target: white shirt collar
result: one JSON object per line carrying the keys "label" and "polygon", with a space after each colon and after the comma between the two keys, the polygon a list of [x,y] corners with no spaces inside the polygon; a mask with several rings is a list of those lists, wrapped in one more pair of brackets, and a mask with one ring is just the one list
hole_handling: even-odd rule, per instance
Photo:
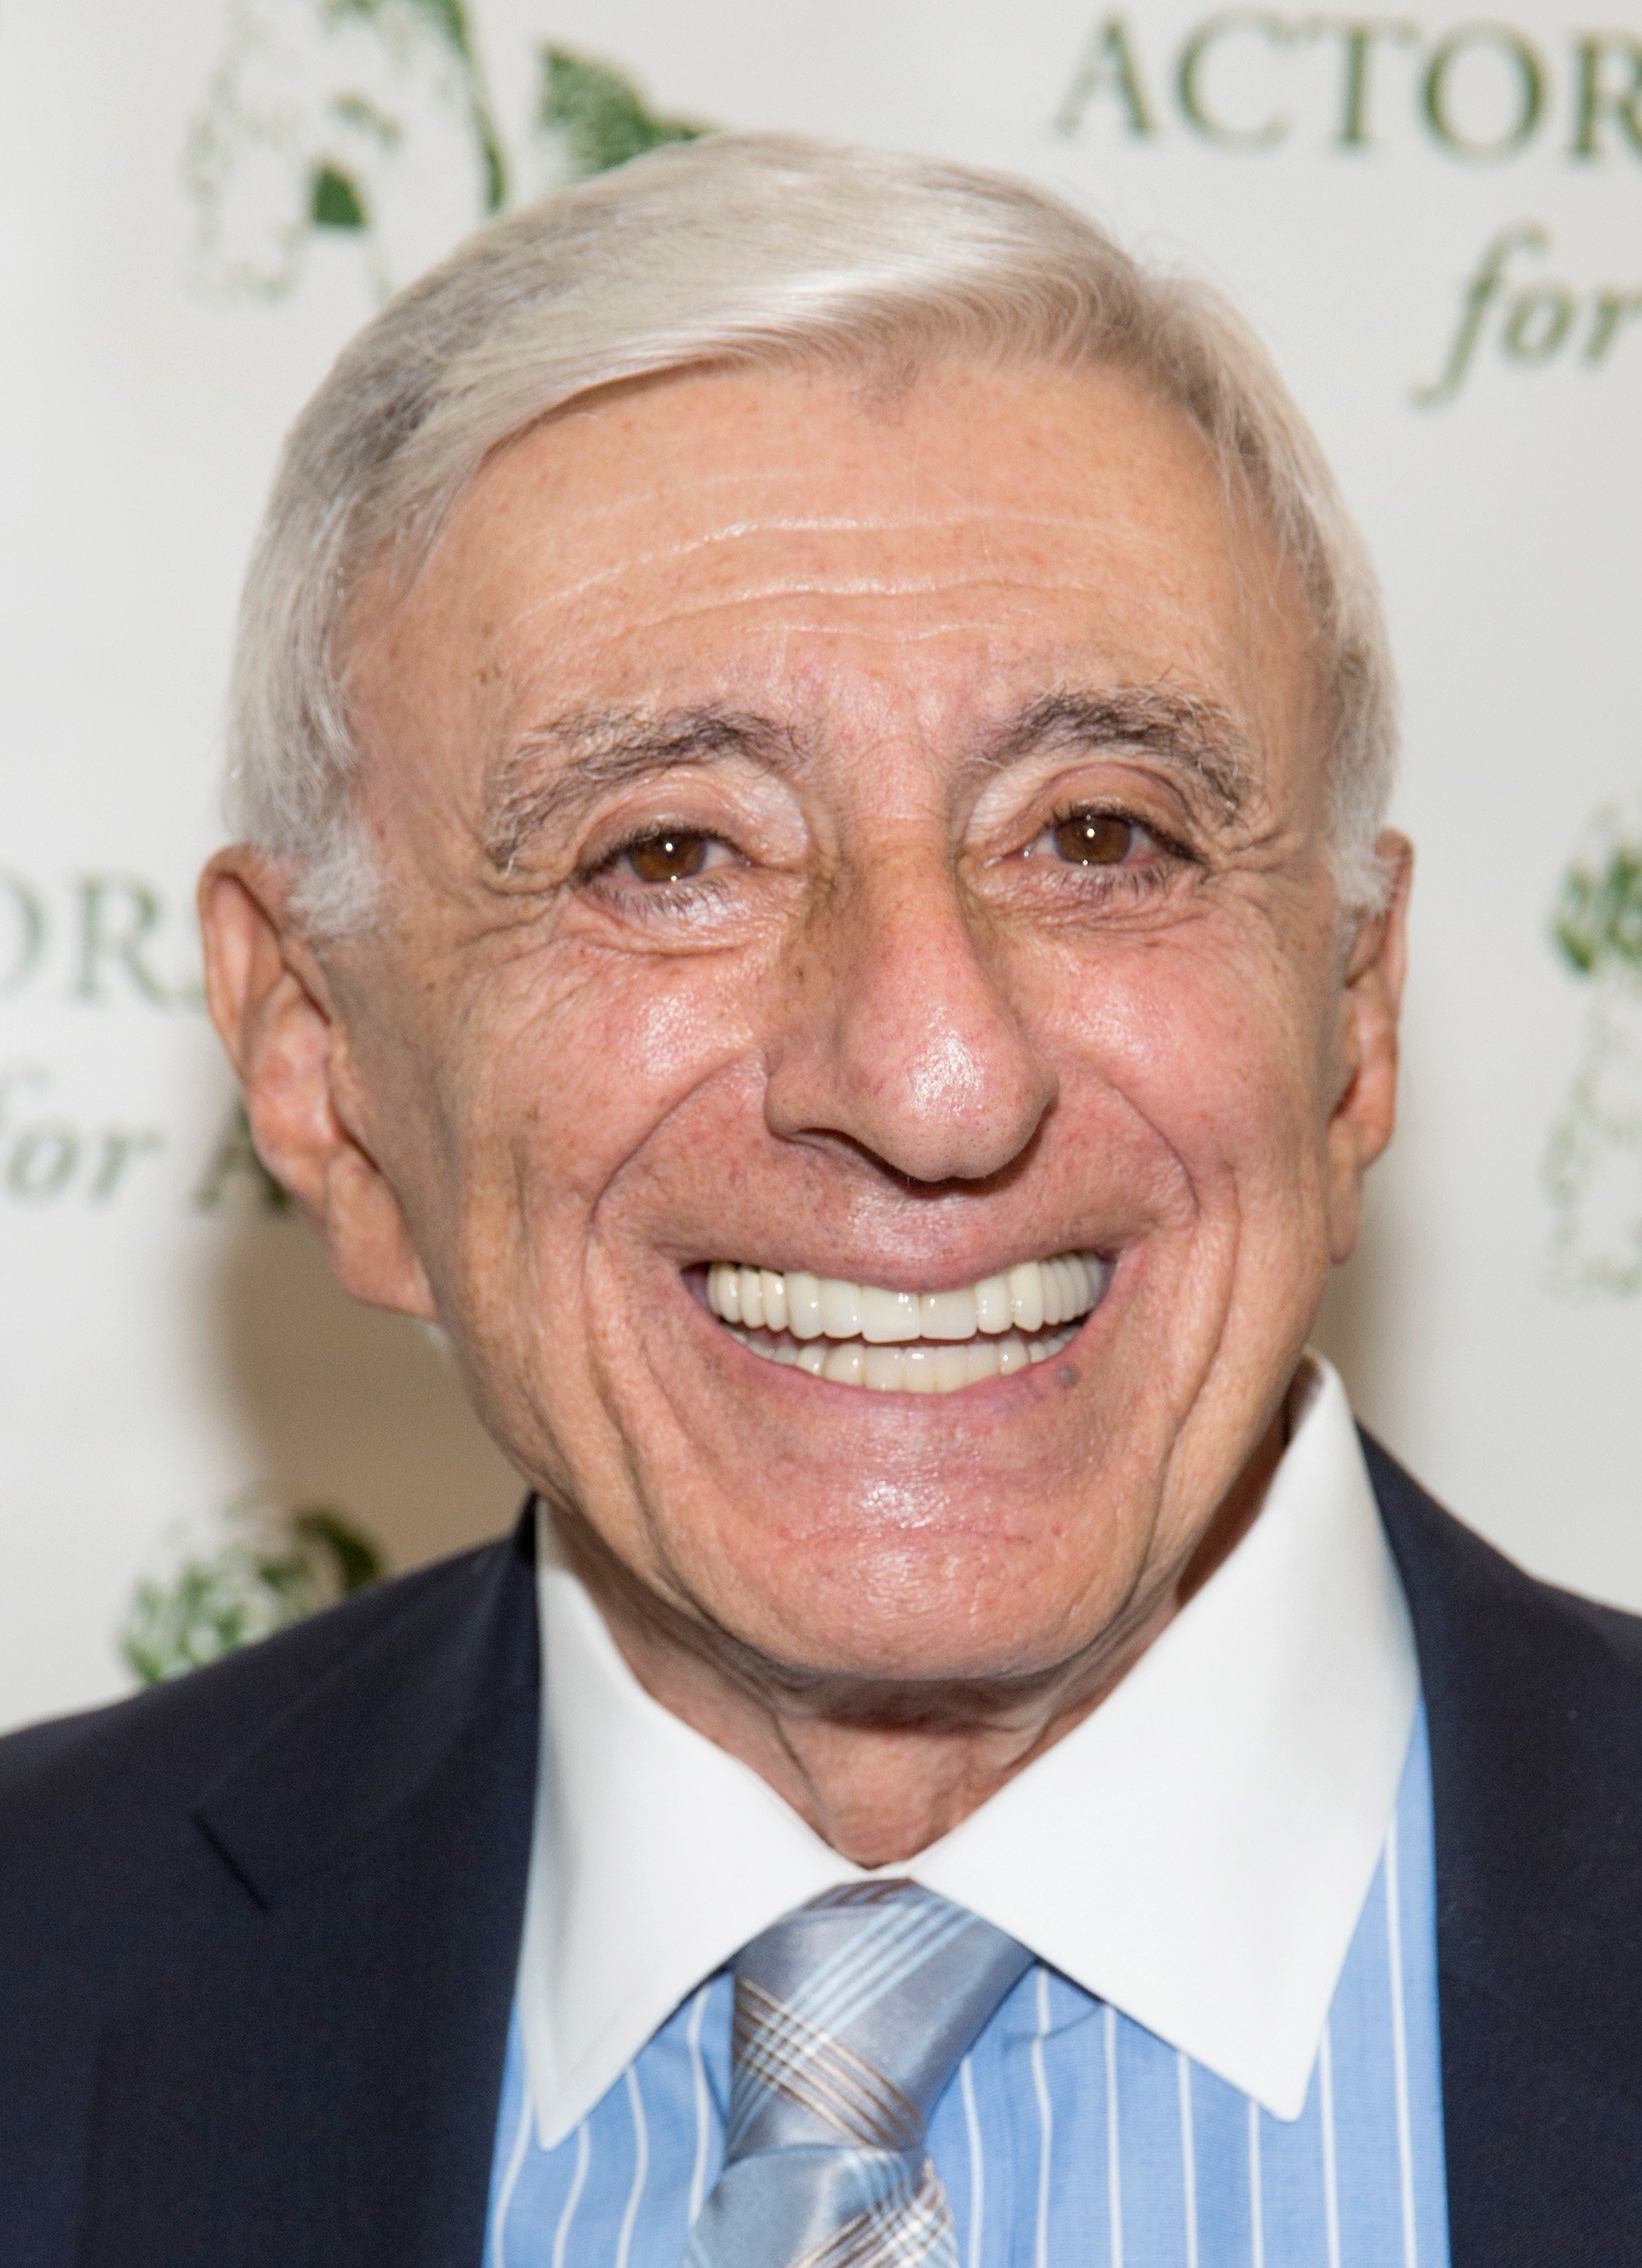
{"label": "white shirt collar", "polygon": [[[1299,2117],[1331,1999],[1388,1827],[1417,1705],[1418,1677],[1407,1610],[1339,1378],[1314,1358],[1291,1403],[1295,1426],[1258,1519],[1232,1554],[1099,1708],[943,1839],[895,1869],[980,1913],[1064,1973],[1285,2120]],[[573,2130],[682,1999],[772,1920],[827,1888],[863,1875],[821,1841],[756,1774],[649,1697],[627,1667],[583,1587],[555,1557],[545,1533],[537,1576],[543,1660],[541,1769],[519,1977],[520,2016],[541,2142],[550,2147]]]}

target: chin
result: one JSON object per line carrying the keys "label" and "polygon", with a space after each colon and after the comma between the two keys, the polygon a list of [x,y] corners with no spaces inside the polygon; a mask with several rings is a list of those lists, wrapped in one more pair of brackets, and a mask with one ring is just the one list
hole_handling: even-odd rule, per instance
{"label": "chin", "polygon": [[671,1602],[787,1683],[839,1678],[887,1684],[1042,1679],[1089,1647],[1130,1599],[1155,1521],[1156,1428],[1133,1424],[1136,1320],[1141,1255],[1086,1243],[1055,1263],[1014,1260],[972,1280],[886,1288],[788,1271],[699,1263],[649,1276],[645,1331],[610,1330],[597,1350],[598,1397],[611,1421],[597,1465],[580,1469],[570,1491],[638,1587]]}
{"label": "chin", "polygon": [[[833,1679],[883,1687],[1034,1682],[1057,1673],[1118,1611],[1130,1583],[1114,1564],[1102,1582],[1096,1568],[1071,1563],[1055,1544],[1066,1528],[1051,1518],[1034,1537],[996,1520],[976,1519],[956,1530],[950,1520],[900,1530],[892,1540],[854,1520],[842,1536],[835,1522],[818,1518],[814,1533],[790,1508],[776,1554],[766,1535],[744,1539],[744,1550],[715,1556],[686,1574],[699,1612],[791,1684]],[[1080,1543],[1099,1548],[1085,1521]]]}

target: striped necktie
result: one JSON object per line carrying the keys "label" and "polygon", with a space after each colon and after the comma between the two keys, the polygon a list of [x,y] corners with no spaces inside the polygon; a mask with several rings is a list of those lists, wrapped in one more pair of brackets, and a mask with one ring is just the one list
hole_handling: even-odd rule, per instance
{"label": "striped necktie", "polygon": [[695,2227],[687,2268],[958,2268],[947,2202],[924,2146],[925,2120],[966,2051],[1034,1958],[1022,1946],[969,1912],[905,1880],[855,1885],[827,1892],[754,1939],[736,1958],[732,2083],[723,2171]]}

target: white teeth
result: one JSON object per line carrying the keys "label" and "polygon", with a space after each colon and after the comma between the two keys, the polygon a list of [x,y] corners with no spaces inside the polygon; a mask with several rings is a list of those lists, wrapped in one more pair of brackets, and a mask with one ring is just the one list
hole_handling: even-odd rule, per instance
{"label": "white teeth", "polygon": [[820,1374],[836,1383],[858,1386],[863,1383],[865,1350],[858,1342],[834,1345],[826,1354]]}
{"label": "white teeth", "polygon": [[708,1291],[710,1305],[721,1318],[731,1324],[741,1321],[739,1288],[740,1274],[738,1268],[724,1263],[715,1263],[710,1270]]}
{"label": "white teeth", "polygon": [[1079,1256],[1059,1256],[1054,1263],[1055,1270],[1061,1281],[1063,1320],[1068,1320],[1082,1311],[1084,1291],[1082,1263]]}
{"label": "white teeth", "polygon": [[903,1384],[904,1359],[899,1348],[885,1345],[869,1345],[865,1350],[861,1383],[870,1389],[879,1391],[895,1391]]}
{"label": "white teeth", "polygon": [[920,1332],[920,1303],[918,1294],[899,1293],[862,1285],[858,1289],[858,1331],[871,1344],[896,1344],[916,1339]]}
{"label": "white teeth", "polygon": [[947,1344],[932,1351],[933,1389],[938,1392],[957,1391],[972,1381],[969,1365],[971,1350],[969,1344]]}
{"label": "white teeth", "polygon": [[1075,1324],[1044,1331],[1030,1341],[1013,1332],[996,1337],[978,1336],[970,1342],[894,1346],[862,1341],[797,1343],[788,1334],[770,1335],[729,1324],[731,1334],[755,1353],[778,1364],[801,1368],[832,1383],[883,1392],[946,1394],[999,1375],[1006,1376],[1052,1357],[1069,1344],[1075,1334]]}
{"label": "white teeth", "polygon": [[801,1271],[792,1271],[784,1276],[788,1330],[801,1341],[814,1340],[822,1335],[820,1306],[820,1281],[814,1275]]}
{"label": "white teeth", "polygon": [[1073,1253],[1023,1263],[972,1285],[938,1292],[903,1292],[801,1271],[785,1272],[728,1263],[714,1263],[707,1272],[709,1307],[752,1351],[833,1382],[878,1391],[946,1393],[1041,1362],[1071,1343],[1080,1318],[1100,1301],[1109,1270],[1097,1255]]}
{"label": "white teeth", "polygon": [[1028,1261],[1009,1270],[1007,1278],[1012,1322],[1023,1332],[1034,1332],[1042,1328],[1045,1320],[1042,1263]]}
{"label": "white teeth", "polygon": [[918,1336],[926,1339],[957,1342],[973,1339],[978,1329],[978,1287],[939,1293],[922,1293],[917,1300]]}
{"label": "white teeth", "polygon": [[902,1390],[922,1393],[932,1393],[939,1390],[936,1363],[938,1348],[920,1345],[903,1348],[899,1356],[901,1374],[899,1381]]}

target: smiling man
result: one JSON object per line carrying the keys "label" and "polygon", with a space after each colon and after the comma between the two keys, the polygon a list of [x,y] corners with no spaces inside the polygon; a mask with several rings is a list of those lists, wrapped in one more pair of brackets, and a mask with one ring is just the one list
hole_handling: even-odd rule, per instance
{"label": "smiling man", "polygon": [[478,1410],[532,1491],[514,1539],[379,1590],[186,1684],[0,1749],[7,1840],[4,2257],[34,2268],[475,2263],[497,2268],[991,2268],[1079,2261],[1478,2268],[1631,2259],[1642,2203],[1642,1989],[1635,1971],[1642,1672],[1632,1624],[1533,1585],[1454,1525],[1352,1426],[1339,1381],[1305,1342],[1393,1122],[1409,848],[1385,831],[1394,698],[1373,580],[1314,442],[1259,350],[1218,302],[1138,269],[1085,219],[1026,185],[958,168],[771,138],[718,138],[653,156],[489,229],[387,310],[346,352],[295,429],[247,585],[236,688],[235,843],[202,887],[213,1011],[243,1080],[255,1140],[357,1297],[440,1325]]}

